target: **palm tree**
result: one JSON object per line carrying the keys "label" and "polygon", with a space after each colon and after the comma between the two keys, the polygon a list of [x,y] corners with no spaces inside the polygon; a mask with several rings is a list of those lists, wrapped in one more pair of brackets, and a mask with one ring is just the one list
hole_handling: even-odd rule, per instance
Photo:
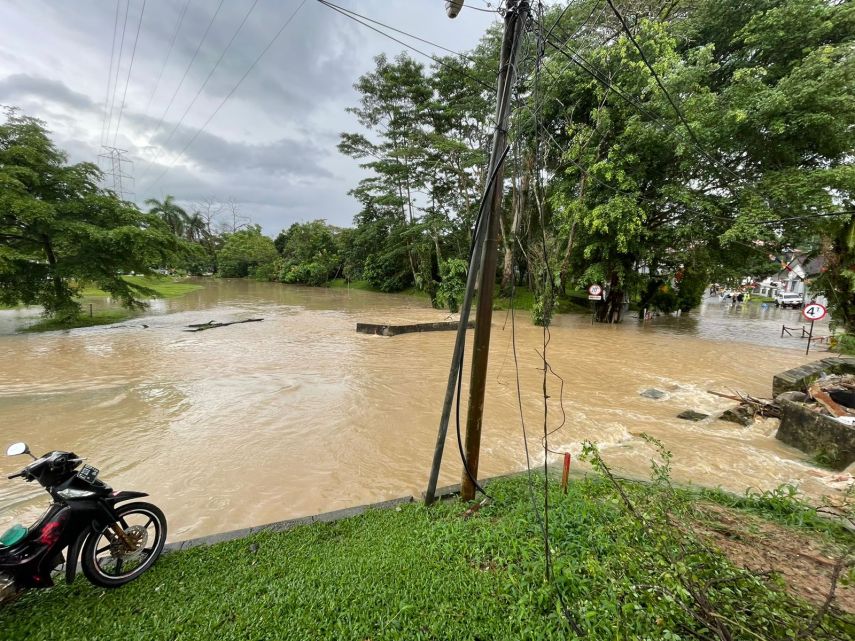
{"label": "palm tree", "polygon": [[207,238],[209,234],[208,227],[206,222],[199,212],[196,212],[186,217],[184,223],[184,236],[188,241],[200,243]]}
{"label": "palm tree", "polygon": [[189,219],[188,215],[185,210],[176,204],[173,195],[167,195],[162,202],[154,198],[147,199],[144,203],[150,207],[149,213],[158,215],[170,228],[175,235],[181,237],[185,235]]}

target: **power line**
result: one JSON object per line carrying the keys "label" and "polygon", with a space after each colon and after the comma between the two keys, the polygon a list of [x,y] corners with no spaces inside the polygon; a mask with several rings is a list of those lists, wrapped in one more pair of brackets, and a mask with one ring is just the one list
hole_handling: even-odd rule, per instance
{"label": "power line", "polygon": [[[153,137],[158,133],[163,123],[165,118],[181,88],[203,44],[207,38],[211,28],[223,5],[224,0],[220,0],[215,11],[211,17],[205,30],[194,51],[189,62],[186,67],[178,84],[151,135]],[[159,158],[160,153],[157,153],[155,159]],[[143,176],[147,173],[147,169],[143,172]]]}
{"label": "power line", "polygon": [[174,126],[165,140],[159,146],[159,152],[151,162],[155,162],[162,155],[162,151],[176,133],[180,126],[216,71],[250,16],[257,5],[259,0],[254,0],[252,4],[244,15],[243,18],[219,57],[192,99],[185,109],[177,123]]}
{"label": "power line", "polygon": [[432,46],[464,59],[474,62],[472,58],[467,55],[448,48],[413,34],[394,27],[358,13],[354,11],[339,6],[325,0],[319,0],[323,4],[335,9],[352,15],[372,23]]}
{"label": "power line", "polygon": [[295,9],[261,51],[237,82],[223,99],[201,127],[194,134],[175,158],[148,187],[150,188],[160,181],[178,160],[188,149],[231,97],[240,86],[252,70],[268,51],[284,31],[290,24],[308,0],[301,0],[300,4]]}
{"label": "power line", "polygon": [[126,7],[121,38],[120,41],[119,54],[116,66],[113,82],[112,98],[110,108],[109,116],[107,121],[106,134],[103,144],[109,140],[109,133],[112,128],[112,121],[116,98],[118,79],[121,63],[123,51],[123,47],[126,30],[129,11],[130,0],[126,0]]}
{"label": "power line", "polygon": [[137,46],[146,5],[146,0],[143,0],[141,8],[140,16],[132,50],[131,58],[128,69],[125,86],[117,120],[116,131],[114,137],[113,145],[115,146],[118,135],[125,103],[130,79],[135,58],[135,54]]}
{"label": "power line", "polygon": [[[324,0],[316,0],[323,5],[341,14],[399,44],[423,56],[432,60],[438,64],[454,71],[461,75],[466,77],[489,90],[492,91],[496,88],[492,86],[458,68],[451,65],[439,58],[423,51],[369,24],[351,14],[348,10],[344,9]],[[444,48],[434,43],[429,43],[433,46],[442,49]],[[455,51],[455,55],[462,55],[456,53]]]}
{"label": "power line", "polygon": [[172,52],[179,32],[191,0],[186,0],[181,12],[174,32],[171,39],[168,51],[160,71],[154,88],[150,95],[148,102],[145,109],[144,115],[148,114],[152,101],[158,90],[165,70]]}
{"label": "power line", "polygon": [[120,10],[120,3],[116,1],[116,8],[110,60],[107,77],[107,85],[104,104],[104,112],[102,122],[102,130],[100,139],[102,144],[106,142],[106,131],[108,108],[110,97],[110,91],[112,82],[113,66],[115,55],[115,48],[118,31],[118,22]]}

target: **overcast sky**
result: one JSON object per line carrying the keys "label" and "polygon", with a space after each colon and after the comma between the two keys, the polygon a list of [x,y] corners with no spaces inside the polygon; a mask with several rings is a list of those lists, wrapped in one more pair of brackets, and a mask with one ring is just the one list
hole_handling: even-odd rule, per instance
{"label": "overcast sky", "polygon": [[[396,55],[403,47],[312,0],[307,0],[284,31],[202,131],[197,133],[298,6],[301,0],[156,0],[120,0],[113,70],[109,73],[117,6],[115,0],[2,0],[0,10],[0,104],[18,106],[25,113],[45,120],[57,144],[68,152],[72,161],[96,161],[103,143],[125,149],[133,162],[136,202],[171,194],[187,205],[207,198],[232,199],[271,236],[294,222],[324,218],[333,224],[350,225],[358,205],[347,193],[363,175],[357,163],[337,152],[338,133],[360,129],[345,109],[359,101],[352,84],[373,66],[373,57],[380,53]],[[458,51],[472,48],[497,15],[465,8],[456,20],[446,18],[443,0],[340,0],[336,3]],[[130,76],[128,72],[138,26],[139,35]],[[486,0],[467,0],[470,5],[486,8]],[[248,18],[227,50],[227,45],[248,13]],[[118,53],[128,7],[122,54]],[[427,45],[412,43],[435,54],[443,54]],[[188,66],[200,42],[201,46],[192,65]],[[128,77],[124,110],[120,109]]]}

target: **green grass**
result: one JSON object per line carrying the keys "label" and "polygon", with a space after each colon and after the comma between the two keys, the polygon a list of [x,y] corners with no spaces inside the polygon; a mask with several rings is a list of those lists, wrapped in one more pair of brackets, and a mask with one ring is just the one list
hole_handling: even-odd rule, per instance
{"label": "green grass", "polygon": [[[675,568],[663,563],[659,554],[664,547],[690,544],[675,530],[667,537],[647,530],[629,517],[613,488],[598,477],[572,483],[567,496],[551,488],[550,528],[555,568],[555,585],[545,581],[541,529],[532,514],[525,478],[519,477],[490,484],[495,501],[464,521],[460,502],[448,502],[425,508],[417,503],[328,524],[316,523],[282,533],[263,532],[244,539],[167,555],[137,581],[117,590],[96,589],[79,576],[74,585],[30,592],[0,611],[0,626],[4,640],[130,640],[345,639],[378,641],[388,639],[566,639],[574,637],[557,601],[555,589],[560,589],[572,617],[591,640],[707,638],[688,595],[679,589],[679,574],[710,579],[709,597],[739,638],[782,639],[808,621],[813,611],[804,603],[782,592],[779,584],[738,571],[716,553],[696,549]],[[631,483],[625,488],[643,514],[653,519],[648,490]],[[828,619],[824,625],[844,639],[841,622]],[[660,590],[673,591],[673,598],[663,598]]]}
{"label": "green grass", "polygon": [[[590,313],[591,311],[587,297],[587,292],[581,291],[572,291],[567,294],[560,295],[557,300],[557,313]],[[514,294],[514,309],[530,311],[534,304],[534,294],[528,287],[522,286],[516,286]],[[510,308],[510,297],[504,297],[497,294],[494,300],[493,310],[506,310]]]}
{"label": "green grass", "polygon": [[[357,280],[349,282],[342,278],[330,280],[327,284],[328,287],[338,289],[352,289],[382,293],[387,293],[373,288],[366,280]],[[406,295],[428,299],[429,295],[425,292],[414,287],[410,287],[399,292],[393,292],[391,293]]]}
{"label": "green grass", "polygon": [[[113,307],[95,311],[93,315],[89,315],[85,304],[84,308],[77,318],[70,320],[63,320],[51,318],[46,318],[22,330],[26,332],[38,332],[62,330],[116,323],[126,320],[134,316],[133,312],[124,308]],[[170,298],[179,297],[193,291],[203,288],[203,286],[184,282],[179,282],[170,277],[123,276],[127,282],[153,290],[158,298]],[[80,298],[105,298],[110,297],[108,293],[93,287],[88,287],[80,290]]]}
{"label": "green grass", "polygon": [[[202,285],[195,284],[177,281],[171,277],[141,276],[124,276],[123,279],[132,284],[148,288],[156,292],[157,298],[172,298],[181,296],[195,290],[202,289]],[[108,293],[94,287],[85,287],[80,292],[81,297],[109,297]]]}
{"label": "green grass", "polygon": [[71,320],[66,320],[46,318],[41,320],[34,324],[27,327],[22,330],[24,332],[39,332],[63,330],[109,324],[121,322],[130,318],[133,314],[129,310],[123,309],[106,309],[93,312],[92,318],[85,310],[78,318]]}

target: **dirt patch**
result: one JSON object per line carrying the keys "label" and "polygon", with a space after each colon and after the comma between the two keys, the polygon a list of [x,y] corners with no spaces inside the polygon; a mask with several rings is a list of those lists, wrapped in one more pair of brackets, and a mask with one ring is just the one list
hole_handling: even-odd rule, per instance
{"label": "dirt patch", "polygon": [[[700,523],[700,534],[720,549],[734,563],[756,573],[773,573],[782,576],[788,587],[793,593],[818,607],[824,603],[830,591],[833,571],[842,551],[839,547],[824,543],[792,529],[743,513],[735,512],[719,505],[705,503],[697,506],[709,520]],[[838,583],[832,606],[849,613],[855,613],[855,586],[844,586]]]}

